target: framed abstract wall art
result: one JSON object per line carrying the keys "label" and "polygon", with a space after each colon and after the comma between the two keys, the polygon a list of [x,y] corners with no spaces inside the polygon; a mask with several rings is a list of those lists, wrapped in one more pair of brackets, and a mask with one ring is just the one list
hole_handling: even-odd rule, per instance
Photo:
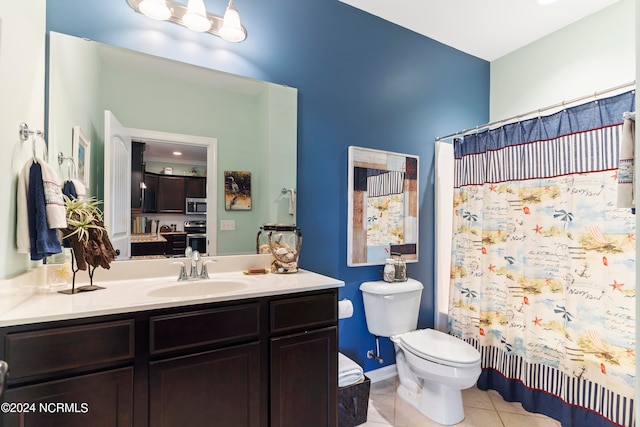
{"label": "framed abstract wall art", "polygon": [[351,146],[348,153],[348,223],[347,262],[348,266],[380,265],[393,254],[400,254],[408,262],[418,262],[418,156]]}

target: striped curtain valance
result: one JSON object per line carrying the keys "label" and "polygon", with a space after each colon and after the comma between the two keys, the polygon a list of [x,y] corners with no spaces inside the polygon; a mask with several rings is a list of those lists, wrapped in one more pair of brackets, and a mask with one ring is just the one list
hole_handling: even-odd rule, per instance
{"label": "striped curtain valance", "polygon": [[477,185],[485,183],[493,183],[555,177],[578,173],[583,173],[617,169],[618,165],[622,123],[606,127],[568,135],[553,139],[508,146],[498,150],[494,150],[483,153],[471,154],[455,159],[456,164],[454,182],[456,188],[466,185]]}
{"label": "striped curtain valance", "polygon": [[469,134],[454,140],[454,155],[456,159],[468,155],[497,150],[507,147],[520,145],[534,141],[543,141],[552,140],[589,130],[604,128],[622,123],[623,112],[635,111],[635,91],[630,91],[625,93],[596,101],[569,108],[551,115],[507,124],[496,129],[486,130],[477,133]]}

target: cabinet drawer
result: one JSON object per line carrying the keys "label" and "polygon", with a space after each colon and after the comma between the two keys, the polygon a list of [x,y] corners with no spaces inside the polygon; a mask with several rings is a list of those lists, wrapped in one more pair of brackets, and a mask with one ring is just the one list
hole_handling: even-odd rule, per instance
{"label": "cabinet drawer", "polygon": [[270,331],[274,334],[332,325],[337,323],[337,294],[334,292],[323,294],[291,298],[273,301],[270,304]]}
{"label": "cabinet drawer", "polygon": [[5,336],[6,358],[10,368],[10,378],[14,380],[19,378],[123,361],[134,357],[134,319],[104,323],[48,329],[40,331],[12,333]]}
{"label": "cabinet drawer", "polygon": [[226,343],[258,338],[259,334],[259,303],[190,312],[182,314],[159,316],[150,318],[150,354],[154,355],[172,351],[201,346]]}

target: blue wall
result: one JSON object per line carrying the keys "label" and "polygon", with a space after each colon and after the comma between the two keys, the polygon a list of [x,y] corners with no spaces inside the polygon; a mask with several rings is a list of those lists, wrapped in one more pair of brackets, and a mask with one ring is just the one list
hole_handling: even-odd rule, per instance
{"label": "blue wall", "polygon": [[[47,29],[242,75],[295,87],[299,90],[298,159],[298,219],[305,238],[300,261],[303,268],[344,280],[347,287],[340,289],[340,298],[349,298],[354,302],[355,317],[340,321],[340,350],[364,366],[367,371],[383,366],[366,358],[367,349],[374,349],[374,338],[367,332],[359,286],[362,281],[379,280],[381,267],[346,267],[347,224],[347,148],[351,145],[401,152],[420,156],[420,211],[419,262],[408,265],[408,275],[425,283],[419,325],[424,327],[433,325],[434,226],[433,167],[434,141],[436,137],[487,122],[489,115],[489,63],[365,13],[335,0],[301,0],[235,1],[249,36],[244,43],[232,44],[206,34],[199,34],[170,23],[153,21],[133,11],[124,0],[47,0]],[[382,354],[386,365],[394,363],[392,345],[388,339],[382,339]],[[209,12],[222,14],[226,5],[225,0],[205,0]]]}

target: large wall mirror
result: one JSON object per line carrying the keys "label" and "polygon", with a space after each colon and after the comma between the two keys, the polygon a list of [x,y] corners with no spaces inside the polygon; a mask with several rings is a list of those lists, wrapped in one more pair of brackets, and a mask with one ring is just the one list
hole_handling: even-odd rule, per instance
{"label": "large wall mirror", "polygon": [[[131,217],[145,217],[145,222],[184,230],[184,220],[205,220],[207,229],[216,243],[210,254],[223,255],[255,253],[256,234],[263,223],[295,223],[295,206],[290,204],[290,190],[296,187],[297,89],[259,81],[57,33],[51,32],[49,36],[48,98],[48,141],[51,160],[60,152],[67,158],[77,151],[73,143],[73,128],[80,129],[90,144],[90,167],[87,194],[104,199],[104,154],[105,110],[110,111],[125,128],[133,130],[133,141],[146,144],[144,166],[151,174],[206,177],[207,199],[216,209],[206,215],[188,215],[182,212],[134,212]],[[246,177],[250,173],[251,204],[231,207],[225,201],[225,186],[229,186],[229,177]],[[61,180],[74,177],[70,162],[65,161],[58,167]],[[175,149],[167,139],[174,135],[182,146]],[[172,158],[172,151],[183,151],[183,158]],[[212,149],[206,145],[209,140],[216,141]],[[190,147],[190,138],[201,142]],[[207,156],[207,149],[217,151]]]}

